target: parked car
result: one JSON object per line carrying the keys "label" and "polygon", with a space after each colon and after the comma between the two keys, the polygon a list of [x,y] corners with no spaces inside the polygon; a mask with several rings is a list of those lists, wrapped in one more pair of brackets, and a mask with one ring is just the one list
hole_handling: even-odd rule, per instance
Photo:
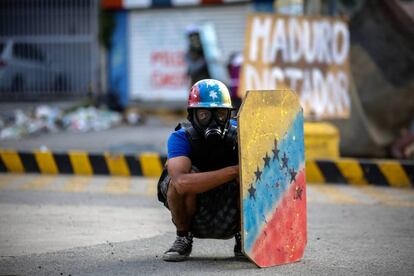
{"label": "parked car", "polygon": [[35,90],[49,90],[62,91],[68,89],[68,83],[64,74],[55,69],[45,55],[44,51],[34,43],[20,42],[16,42],[12,40],[8,40],[5,42],[0,42],[0,90],[12,91]]}

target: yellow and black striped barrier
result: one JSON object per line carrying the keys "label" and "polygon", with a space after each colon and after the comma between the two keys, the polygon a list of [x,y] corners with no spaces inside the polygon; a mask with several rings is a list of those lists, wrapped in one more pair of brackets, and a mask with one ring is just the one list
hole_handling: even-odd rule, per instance
{"label": "yellow and black striped barrier", "polygon": [[100,154],[89,153],[82,151],[70,151],[66,153],[54,153],[49,151],[17,152],[13,150],[0,150],[0,172],[27,173],[58,174],[97,175],[132,176],[158,177],[162,171],[162,167],[166,159],[158,154],[150,152],[141,154],[136,156],[130,155],[106,153]]}
{"label": "yellow and black striped barrier", "polygon": [[[161,174],[163,165],[167,157],[152,152],[142,153],[138,155],[129,155],[109,153],[97,154],[80,151],[69,151],[65,153],[54,153],[49,151],[17,152],[13,150],[0,150],[0,172],[27,173],[58,174],[95,175],[134,176],[157,177]],[[362,159],[341,158],[336,160],[306,160],[306,176],[308,182],[321,183],[345,183],[355,185],[377,185],[399,187],[414,187],[414,161]]]}
{"label": "yellow and black striped barrier", "polygon": [[355,185],[374,185],[400,187],[414,187],[414,161],[374,159],[362,159],[342,158],[335,160],[306,160],[306,177],[308,182],[323,183],[345,183]]}

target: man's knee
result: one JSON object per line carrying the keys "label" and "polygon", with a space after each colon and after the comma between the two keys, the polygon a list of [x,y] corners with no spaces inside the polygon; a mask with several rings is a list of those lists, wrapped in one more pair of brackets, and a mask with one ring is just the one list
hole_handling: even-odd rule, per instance
{"label": "man's knee", "polygon": [[[195,194],[191,186],[188,185],[188,183],[180,181],[180,178],[176,179],[177,178],[169,178],[169,180],[167,194],[169,198],[169,195],[176,197],[195,197]],[[200,171],[194,166],[192,166],[190,173],[197,173]]]}
{"label": "man's knee", "polygon": [[170,181],[168,185],[167,194],[167,199],[177,199],[184,198],[184,195],[179,193],[177,190],[177,189],[174,184],[173,184],[171,180]]}
{"label": "man's knee", "polygon": [[186,204],[190,203],[195,200],[196,196],[195,194],[187,194],[179,193],[177,189],[173,184],[171,181],[169,182],[167,193],[167,199],[169,202],[172,201],[178,201],[188,203]]}

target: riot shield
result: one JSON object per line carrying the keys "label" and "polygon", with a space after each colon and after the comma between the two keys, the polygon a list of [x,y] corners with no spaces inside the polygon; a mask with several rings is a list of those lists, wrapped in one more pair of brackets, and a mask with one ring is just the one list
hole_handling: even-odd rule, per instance
{"label": "riot shield", "polygon": [[304,148],[303,114],[297,94],[290,90],[276,90],[274,91],[248,91],[239,113],[238,119],[239,135],[239,156],[240,160],[242,244],[245,255],[260,267],[265,267],[295,262],[302,258],[307,241],[306,190]]}

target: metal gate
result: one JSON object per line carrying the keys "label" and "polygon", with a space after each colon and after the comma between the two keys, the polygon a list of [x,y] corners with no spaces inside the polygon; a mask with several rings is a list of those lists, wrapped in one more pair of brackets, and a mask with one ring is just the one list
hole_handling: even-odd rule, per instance
{"label": "metal gate", "polygon": [[83,97],[97,89],[98,79],[98,54],[99,48],[97,39],[98,25],[98,10],[99,0],[0,0],[0,100],[59,100],[65,98],[76,98]]}

